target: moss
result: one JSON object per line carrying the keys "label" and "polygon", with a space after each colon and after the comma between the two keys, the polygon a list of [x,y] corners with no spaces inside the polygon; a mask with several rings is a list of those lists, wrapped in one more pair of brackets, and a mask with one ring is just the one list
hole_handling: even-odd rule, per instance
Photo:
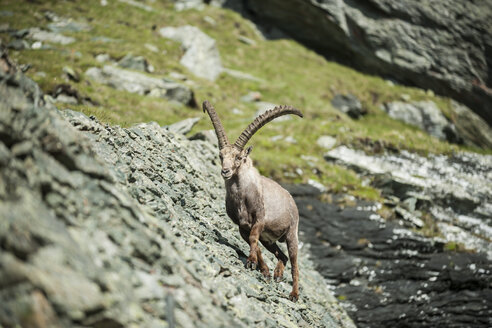
{"label": "moss", "polygon": [[475,253],[476,251],[477,250],[473,250],[466,248],[467,247],[463,244],[458,242],[450,241],[446,243],[443,248],[445,251],[452,252],[462,252]]}

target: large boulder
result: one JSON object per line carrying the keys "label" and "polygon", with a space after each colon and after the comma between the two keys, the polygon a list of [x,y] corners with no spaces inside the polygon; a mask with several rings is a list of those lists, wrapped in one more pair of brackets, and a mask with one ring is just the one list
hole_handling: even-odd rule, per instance
{"label": "large boulder", "polygon": [[367,110],[363,108],[361,103],[358,98],[351,94],[341,95],[343,94],[337,94],[331,101],[332,105],[339,110],[354,119],[358,119],[361,116],[366,114]]}
{"label": "large boulder", "polygon": [[179,62],[197,76],[213,81],[220,75],[223,69],[222,66],[219,52],[215,40],[210,37],[196,27],[187,25],[180,27],[165,27],[160,29],[159,32],[162,37],[168,38],[181,43],[185,53]]}
{"label": "large boulder", "polygon": [[149,65],[148,61],[142,56],[133,56],[132,54],[128,54],[118,61],[118,66],[125,68],[136,70],[144,72],[152,73],[154,69],[152,65]]}
{"label": "large boulder", "polygon": [[398,101],[383,104],[383,108],[388,114],[391,117],[417,127],[433,136],[443,140],[453,141],[459,139],[455,133],[453,133],[454,127],[446,118],[434,102],[430,101],[418,101],[409,103]]}
{"label": "large boulder", "polygon": [[465,143],[469,145],[473,145],[484,148],[492,149],[492,130],[483,119],[472,111],[466,106],[457,102],[452,101],[451,111],[452,109],[451,118],[453,121],[457,131],[464,140]]}
{"label": "large boulder", "polygon": [[123,90],[128,92],[164,98],[182,103],[191,106],[195,103],[193,91],[185,85],[178,83],[169,81],[162,78],[150,77],[144,74],[115,67],[116,66],[107,65],[102,68],[94,67],[88,69],[84,75],[95,82],[108,85],[118,90]]}
{"label": "large boulder", "polygon": [[336,55],[341,59],[358,68],[368,72],[392,77],[402,82],[433,90],[440,94],[450,96],[467,105],[492,125],[492,91],[492,0],[476,1],[424,1],[407,0],[401,1],[381,0],[250,0],[246,2],[250,12],[267,23],[275,25],[302,42],[328,56]]}
{"label": "large boulder", "polygon": [[63,35],[56,32],[51,32],[39,29],[40,28],[31,28],[28,33],[27,36],[29,38],[38,41],[53,43],[64,45],[68,45],[76,41],[76,39],[72,37]]}

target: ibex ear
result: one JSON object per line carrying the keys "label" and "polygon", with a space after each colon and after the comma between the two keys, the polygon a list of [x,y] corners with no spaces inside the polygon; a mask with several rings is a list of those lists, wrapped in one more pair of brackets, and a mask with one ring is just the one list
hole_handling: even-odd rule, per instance
{"label": "ibex ear", "polygon": [[245,155],[246,153],[246,157],[247,156],[251,153],[253,146],[249,146],[246,150]]}

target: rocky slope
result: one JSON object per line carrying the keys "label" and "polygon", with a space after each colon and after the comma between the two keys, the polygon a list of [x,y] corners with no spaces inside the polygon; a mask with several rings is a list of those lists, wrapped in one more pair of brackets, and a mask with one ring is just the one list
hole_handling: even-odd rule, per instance
{"label": "rocky slope", "polygon": [[[411,229],[405,219],[385,220],[376,212],[381,204],[359,201],[338,195],[330,196],[331,202],[319,200],[319,191],[309,186],[291,186],[290,190],[298,205],[302,222],[300,238],[309,243],[312,259],[344,305],[358,327],[489,327],[492,314],[492,262],[485,253],[472,251],[460,252],[451,251],[443,238],[425,237]],[[473,247],[471,242],[467,247]]]}
{"label": "rocky slope", "polygon": [[70,110],[59,111],[45,102],[38,86],[15,69],[2,49],[0,64],[0,324],[4,327],[66,327],[75,326],[108,327],[243,327],[255,325],[265,327],[354,327],[325,285],[323,278],[316,272],[304,249],[300,250],[301,284],[301,300],[294,304],[287,299],[291,281],[289,277],[279,284],[264,281],[260,273],[244,269],[247,248],[225,213],[223,184],[219,174],[218,158],[215,146],[203,140],[190,141],[152,123],[139,125],[128,129],[101,124],[95,119]]}
{"label": "rocky slope", "polygon": [[[489,109],[492,104],[492,1],[423,1],[358,0],[354,1],[314,0],[291,0],[287,1],[271,0],[249,0],[244,2],[243,10],[270,25],[279,28],[302,42],[328,56],[341,58],[353,66],[371,73],[391,77],[401,82],[433,90],[438,93],[452,97],[468,105],[491,125],[492,121],[492,113]],[[225,1],[226,5],[231,2],[239,1]]]}

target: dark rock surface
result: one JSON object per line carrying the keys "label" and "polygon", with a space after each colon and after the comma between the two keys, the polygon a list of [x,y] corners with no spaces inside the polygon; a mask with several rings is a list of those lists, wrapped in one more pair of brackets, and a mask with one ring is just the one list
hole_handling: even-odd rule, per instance
{"label": "dark rock surface", "polygon": [[355,207],[342,205],[345,201],[334,196],[332,204],[319,201],[319,191],[309,186],[290,186],[289,189],[294,196],[299,208],[301,218],[300,231],[301,240],[310,244],[311,259],[317,264],[317,268],[334,288],[335,293],[345,305],[348,312],[358,327],[490,327],[492,315],[492,262],[482,253],[465,253],[445,251],[443,240],[425,238],[407,229],[397,221],[386,221],[375,212],[378,208],[377,204],[358,202]]}
{"label": "dark rock surface", "polygon": [[465,143],[484,148],[492,149],[492,128],[479,116],[472,111],[467,107],[457,102],[453,101],[452,104],[452,119],[459,135],[463,138]]}
{"label": "dark rock surface", "polygon": [[[221,178],[217,149],[208,142],[200,140],[190,141],[183,136],[166,131],[155,123],[143,124],[127,129],[105,125],[80,113],[68,110],[61,112],[44,101],[38,86],[18,72],[0,48],[0,327],[177,327],[354,327],[327,287],[323,279],[315,270],[304,249],[300,249],[301,299],[297,304],[289,301],[290,277],[279,284],[263,280],[261,273],[245,269],[247,246],[240,238],[236,227],[225,215],[223,182]],[[267,255],[267,263],[272,267],[271,257]]]}
{"label": "dark rock surface", "polygon": [[361,103],[358,98],[353,95],[349,94],[346,95],[338,94],[332,99],[331,103],[333,106],[349,116],[354,119],[358,119],[361,116],[368,112],[363,108]]}
{"label": "dark rock surface", "polygon": [[351,65],[370,73],[391,77],[404,83],[419,86],[453,98],[467,105],[491,125],[492,121],[492,46],[492,1],[428,1],[424,2],[412,0],[401,1],[381,0],[246,0],[243,7],[228,3],[238,1],[225,1],[225,6],[243,8],[248,14],[260,19],[260,23],[278,27],[300,41],[330,57],[336,57]]}
{"label": "dark rock surface", "polygon": [[151,73],[155,70],[154,69],[143,56],[133,56],[132,54],[128,54],[118,61],[118,66],[125,68],[141,71]]}

